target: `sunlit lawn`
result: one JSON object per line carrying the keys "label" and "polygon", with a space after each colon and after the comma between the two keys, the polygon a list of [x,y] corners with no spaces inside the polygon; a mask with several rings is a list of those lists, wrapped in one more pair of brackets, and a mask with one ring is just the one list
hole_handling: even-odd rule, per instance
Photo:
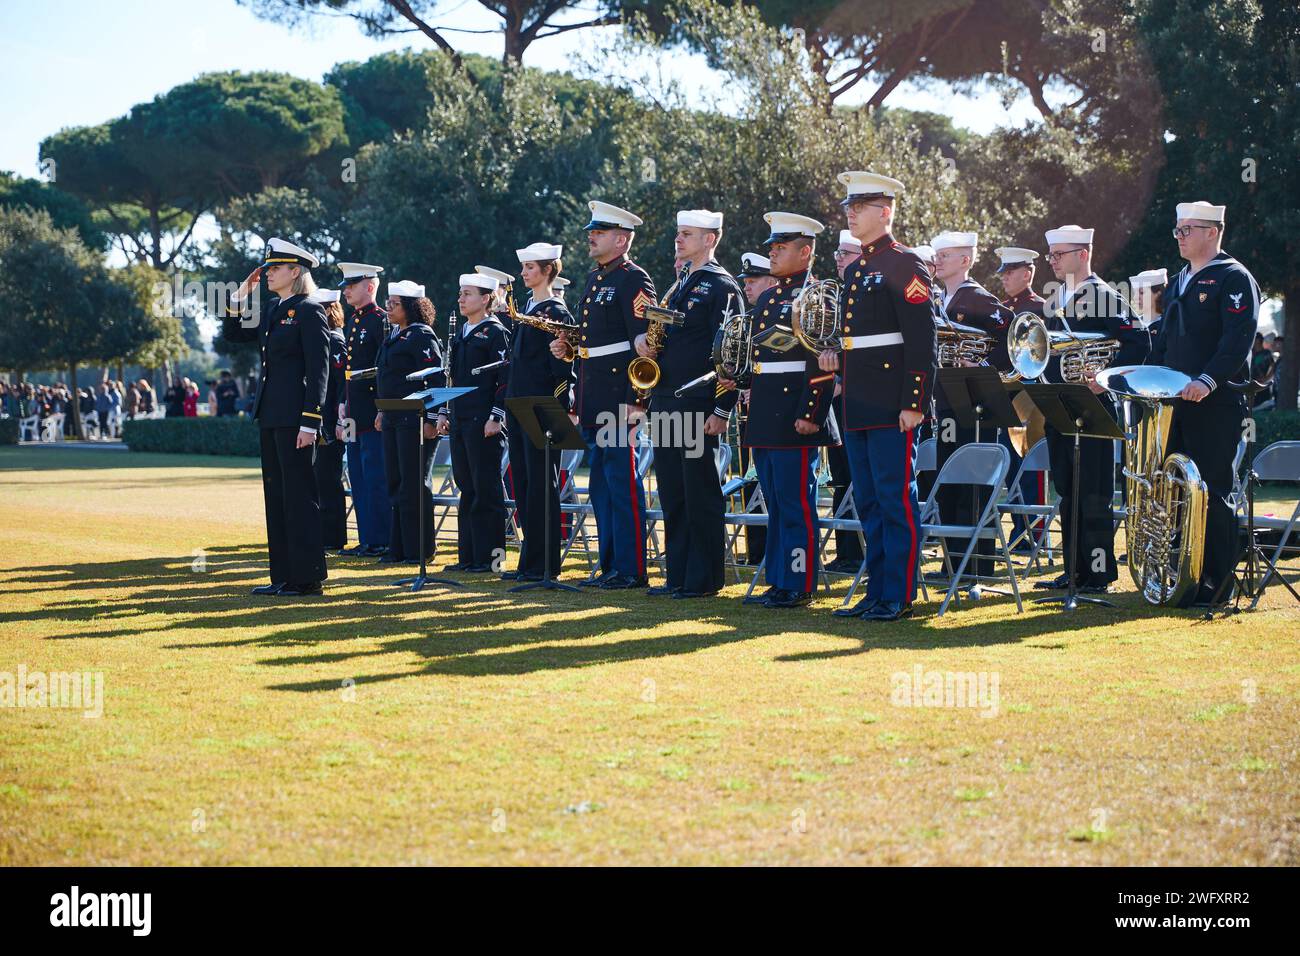
{"label": "sunlit lawn", "polygon": [[[397,574],[358,561],[332,561],[326,597],[292,602],[251,598],[247,589],[266,580],[260,482],[255,462],[92,451],[0,449],[0,672],[102,671],[105,712],[97,720],[68,709],[0,707],[0,862],[15,864],[689,863],[1220,864],[1300,862],[1296,727],[1300,722],[1300,611],[1276,588],[1259,612],[1210,623],[1141,605],[1125,576],[1117,610],[1089,608],[1073,614],[998,599],[888,627],[833,619],[844,584],[806,610],[772,612],[741,606],[742,583],[703,603],[647,598],[643,592],[506,594],[507,583],[466,576],[467,588],[411,594],[388,585]],[[899,706],[891,697],[893,675],[976,672],[997,681],[996,708]],[[586,571],[576,559],[565,571],[574,580]]]}

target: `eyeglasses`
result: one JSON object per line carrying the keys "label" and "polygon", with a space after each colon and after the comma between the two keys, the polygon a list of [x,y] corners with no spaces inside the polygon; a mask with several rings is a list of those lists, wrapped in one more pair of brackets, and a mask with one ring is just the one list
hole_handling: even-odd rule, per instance
{"label": "eyeglasses", "polygon": [[1173,237],[1177,239],[1189,237],[1192,229],[1206,229],[1217,228],[1213,226],[1197,225],[1186,225],[1175,227],[1172,231]]}
{"label": "eyeglasses", "polygon": [[836,249],[833,254],[835,258],[856,257],[859,253],[855,250],[847,249]]}
{"label": "eyeglasses", "polygon": [[1066,251],[1049,253],[1045,256],[1047,260],[1052,263],[1056,263],[1066,256],[1083,251],[1085,247],[1079,247],[1081,248]]}

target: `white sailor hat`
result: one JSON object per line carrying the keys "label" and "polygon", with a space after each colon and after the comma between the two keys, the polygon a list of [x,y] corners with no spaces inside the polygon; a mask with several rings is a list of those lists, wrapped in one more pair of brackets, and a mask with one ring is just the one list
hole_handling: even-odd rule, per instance
{"label": "white sailor hat", "polygon": [[923,262],[932,263],[935,258],[935,249],[931,246],[927,244],[913,247],[912,250]]}
{"label": "white sailor hat", "polygon": [[278,264],[289,264],[314,268],[318,266],[320,262],[319,258],[299,246],[277,237],[269,239],[266,246],[263,265]]}
{"label": "white sailor hat", "polygon": [[1075,224],[1071,224],[1045,231],[1045,238],[1048,245],[1063,244],[1091,245],[1093,241],[1094,230],[1090,228],[1086,229]]}
{"label": "white sailor hat", "polygon": [[340,297],[340,293],[337,289],[333,290],[319,288],[307,296],[308,301],[316,302],[322,304],[326,304],[339,301]]}
{"label": "white sailor hat", "polygon": [[513,276],[500,270],[490,267],[482,265],[475,265],[475,272],[481,275],[490,277],[496,279],[499,285],[508,285],[512,284],[514,280]]}
{"label": "white sailor hat", "polygon": [[677,213],[677,227],[695,227],[710,230],[720,230],[723,225],[723,213],[710,211],[705,209],[696,209],[692,210],[682,210]]}
{"label": "white sailor hat", "polygon": [[343,277],[336,287],[341,288],[347,285],[364,279],[375,278],[384,271],[382,267],[368,264],[348,262],[338,263],[338,268],[342,271]]}
{"label": "white sailor hat", "polygon": [[931,239],[929,245],[937,252],[944,249],[953,248],[973,248],[977,246],[978,240],[978,233],[974,232],[944,231]]}
{"label": "white sailor hat", "polygon": [[737,277],[743,279],[770,275],[770,259],[756,253],[748,252],[741,255],[742,269]]}
{"label": "white sailor hat", "polygon": [[847,187],[847,196],[840,204],[846,206],[855,201],[873,198],[895,198],[903,191],[904,185],[901,181],[869,171],[847,171],[839,174],[837,178],[839,182]]}
{"label": "white sailor hat", "polygon": [[1032,265],[1038,256],[1037,252],[1030,249],[1018,247],[999,247],[994,250],[1002,262],[996,272],[1001,273],[1015,267],[1021,266]]}
{"label": "white sailor hat", "polygon": [[[524,248],[515,250],[520,263],[531,261],[547,261],[561,258],[563,245],[536,242],[530,244]],[[485,271],[479,267],[480,272]]]}
{"label": "white sailor hat", "polygon": [[588,230],[618,228],[628,230],[633,230],[643,224],[643,220],[629,211],[605,202],[597,201],[589,201],[588,205],[591,213],[591,219],[584,229]]}
{"label": "white sailor hat", "polygon": [[768,245],[779,242],[783,242],[798,238],[812,238],[824,230],[824,225],[816,220],[809,217],[787,212],[774,211],[765,214],[764,219],[769,225],[771,233],[763,244]]}
{"label": "white sailor hat", "polygon": [[839,247],[846,247],[855,249],[860,251],[862,247],[862,243],[847,229],[842,229],[839,234]]}
{"label": "white sailor hat", "polygon": [[425,296],[425,287],[409,280],[403,280],[395,282],[388,283],[388,296],[394,296],[416,298],[421,298]]}
{"label": "white sailor hat", "polygon": [[499,280],[494,276],[479,272],[467,274],[461,274],[459,277],[459,285],[462,287],[469,286],[479,288],[489,292],[495,291],[500,284]]}
{"label": "white sailor hat", "polygon": [[1178,203],[1176,209],[1176,216],[1177,220],[1188,219],[1196,219],[1219,223],[1223,223],[1226,206],[1216,206],[1202,200],[1188,203]]}
{"label": "white sailor hat", "polygon": [[556,276],[552,281],[552,287],[563,290],[562,289],[570,285],[570,280],[562,276]]}
{"label": "white sailor hat", "polygon": [[1167,269],[1162,268],[1143,271],[1136,275],[1130,277],[1130,286],[1135,289],[1139,287],[1165,286],[1168,282]]}

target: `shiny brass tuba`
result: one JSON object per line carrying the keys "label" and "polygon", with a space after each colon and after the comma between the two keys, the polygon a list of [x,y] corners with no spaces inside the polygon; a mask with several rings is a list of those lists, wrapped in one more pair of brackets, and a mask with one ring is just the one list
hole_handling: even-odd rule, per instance
{"label": "shiny brass tuba", "polygon": [[[687,261],[683,265],[676,279],[662,298],[658,307],[650,306],[646,311],[648,321],[646,335],[646,345],[651,351],[659,352],[663,347],[667,324],[681,324],[684,316],[666,307],[676,289],[690,276],[691,262]],[[632,385],[641,398],[646,397],[657,384],[661,376],[661,370],[655,359],[637,355],[628,365],[627,374]]]}
{"label": "shiny brass tuba", "polygon": [[1126,442],[1128,460],[1124,470],[1128,499],[1125,511],[1128,563],[1134,582],[1147,603],[1185,607],[1196,598],[1203,562],[1209,493],[1196,465],[1186,454],[1166,454],[1175,400],[1190,380],[1186,375],[1161,366],[1124,366],[1099,372],[1096,380],[1111,393],[1140,406],[1141,414],[1134,437]]}
{"label": "shiny brass tuba", "polygon": [[1044,318],[1031,312],[1016,314],[1008,332],[1007,346],[1012,366],[1018,377],[1028,380],[1040,378],[1054,356],[1060,357],[1062,381],[1069,383],[1086,383],[1086,372],[1100,372],[1112,362],[1119,349],[1119,343],[1104,333],[1064,331],[1048,331]]}

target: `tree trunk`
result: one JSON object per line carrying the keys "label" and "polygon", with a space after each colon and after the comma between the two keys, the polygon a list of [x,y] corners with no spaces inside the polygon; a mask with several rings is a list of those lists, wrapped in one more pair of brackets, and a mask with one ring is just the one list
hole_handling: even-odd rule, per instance
{"label": "tree trunk", "polygon": [[1288,278],[1283,298],[1283,321],[1278,333],[1284,335],[1284,344],[1279,377],[1276,386],[1277,393],[1276,405],[1279,409],[1297,410],[1297,395],[1300,391],[1300,276],[1293,276]]}
{"label": "tree trunk", "polygon": [[77,374],[77,364],[74,362],[69,365],[68,371],[69,375],[69,386],[71,394],[69,402],[69,413],[72,417],[73,427],[73,432],[78,439],[85,440],[85,435],[80,413],[80,396],[78,391]]}

